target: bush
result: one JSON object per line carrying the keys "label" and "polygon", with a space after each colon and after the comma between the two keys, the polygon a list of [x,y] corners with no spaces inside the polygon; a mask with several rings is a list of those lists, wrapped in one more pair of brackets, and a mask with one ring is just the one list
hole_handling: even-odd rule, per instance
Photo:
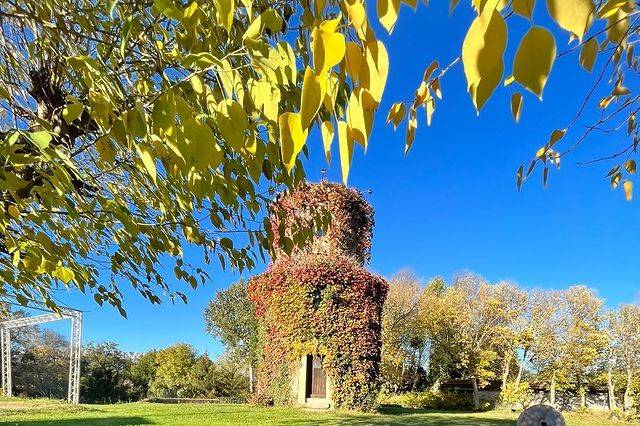
{"label": "bush", "polygon": [[379,404],[384,405],[397,405],[405,408],[422,409],[457,410],[469,410],[473,409],[473,404],[471,396],[463,394],[447,392],[440,392],[427,391],[423,392],[411,392],[400,394],[382,394],[379,398]]}
{"label": "bush", "polygon": [[532,392],[528,382],[524,382],[519,384],[513,383],[508,383],[502,391],[501,390],[499,401],[501,405],[511,408],[514,407],[526,408],[530,404],[533,399],[533,392]]}

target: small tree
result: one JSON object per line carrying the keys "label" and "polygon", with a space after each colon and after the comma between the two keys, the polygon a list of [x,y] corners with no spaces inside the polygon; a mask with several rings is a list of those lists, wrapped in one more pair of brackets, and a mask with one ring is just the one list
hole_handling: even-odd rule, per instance
{"label": "small tree", "polygon": [[229,352],[228,356],[235,359],[249,370],[250,381],[253,377],[253,369],[259,357],[261,349],[259,335],[259,329],[253,302],[248,298],[247,285],[246,281],[240,280],[225,290],[217,292],[216,296],[207,306],[204,313],[204,318],[207,332],[213,336],[219,338]]}
{"label": "small tree", "polygon": [[158,396],[181,397],[186,396],[190,391],[190,386],[191,372],[196,360],[196,355],[194,349],[188,344],[181,343],[166,348],[157,352],[156,357],[157,367],[155,377],[150,386],[151,392]]}
{"label": "small tree", "polygon": [[158,366],[157,361],[157,352],[153,350],[138,356],[133,363],[130,370],[130,379],[132,383],[132,395],[135,400],[146,398],[149,394],[149,388],[151,383],[155,377]]}
{"label": "small tree", "polygon": [[119,349],[117,344],[112,342],[104,343],[89,343],[83,350],[82,362],[81,395],[84,400],[90,402],[111,403],[130,400],[132,396],[130,391],[131,382],[129,378],[132,361]]}
{"label": "small tree", "polygon": [[395,393],[405,386],[408,380],[410,390],[415,390],[419,384],[420,372],[424,370],[424,363],[428,345],[426,325],[422,317],[422,310],[423,288],[418,278],[410,272],[404,271],[393,276],[389,283],[389,291],[384,305],[382,323],[382,351],[381,372],[384,381]]}
{"label": "small tree", "polygon": [[586,379],[589,372],[601,352],[606,349],[607,339],[603,329],[602,300],[598,298],[594,291],[584,286],[575,286],[568,289],[564,294],[566,312],[563,316],[562,329],[562,339],[560,345],[563,357],[562,361],[575,381],[580,397],[580,404],[582,408],[586,405]]}
{"label": "small tree", "polygon": [[633,405],[632,392],[633,381],[637,378],[637,373],[640,366],[640,306],[636,305],[623,305],[616,311],[612,312],[610,324],[613,341],[618,357],[620,366],[624,372],[626,377],[626,381],[623,402],[625,410],[629,410]]}

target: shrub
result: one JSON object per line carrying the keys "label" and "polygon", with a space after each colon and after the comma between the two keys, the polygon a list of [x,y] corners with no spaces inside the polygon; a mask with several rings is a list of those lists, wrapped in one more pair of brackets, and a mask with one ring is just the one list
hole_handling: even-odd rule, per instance
{"label": "shrub", "polygon": [[380,396],[378,401],[382,405],[397,405],[405,408],[422,409],[455,410],[471,410],[473,407],[472,396],[463,394],[450,392],[442,392],[426,391],[424,392],[411,392],[400,394],[384,394]]}
{"label": "shrub", "polygon": [[530,404],[533,399],[533,393],[528,382],[523,382],[519,384],[513,383],[508,383],[502,391],[501,390],[499,401],[501,405],[508,407],[513,407],[515,406],[525,408]]}

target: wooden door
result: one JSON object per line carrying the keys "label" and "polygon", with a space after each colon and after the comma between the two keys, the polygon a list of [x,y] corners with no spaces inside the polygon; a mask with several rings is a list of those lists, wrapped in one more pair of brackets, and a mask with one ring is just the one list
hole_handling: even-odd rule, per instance
{"label": "wooden door", "polygon": [[326,376],[322,364],[322,357],[318,356],[313,356],[312,363],[312,375],[311,398],[326,398]]}

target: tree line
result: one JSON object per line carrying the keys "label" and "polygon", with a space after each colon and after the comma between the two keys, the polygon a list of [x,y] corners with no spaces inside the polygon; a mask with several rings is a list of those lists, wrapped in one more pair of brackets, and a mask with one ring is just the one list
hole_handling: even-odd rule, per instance
{"label": "tree line", "polygon": [[[214,361],[205,353],[199,355],[191,345],[180,343],[162,349],[139,353],[124,352],[115,342],[91,342],[83,347],[81,365],[81,401],[89,403],[109,403],[135,401],[157,397],[209,398],[232,400],[244,400],[249,392],[247,373],[226,357]],[[14,396],[61,398],[66,398],[69,365],[69,343],[66,337],[53,331],[37,327],[17,328],[12,335],[12,377]]]}
{"label": "tree line", "polygon": [[468,379],[474,387],[473,404],[479,406],[478,389],[493,381],[499,381],[503,394],[523,387],[527,390],[531,384],[545,391],[551,404],[556,403],[556,392],[561,391],[578,395],[581,407],[586,406],[586,393],[590,391],[607,391],[610,409],[616,409],[618,400],[626,410],[631,409],[639,384],[638,370],[640,358],[640,305],[626,304],[614,309],[607,308],[595,291],[585,286],[573,286],[565,290],[526,289],[507,281],[492,283],[475,274],[458,275],[449,283],[438,277],[425,283],[410,273],[402,272],[392,278],[384,312],[382,380],[387,392],[400,392],[434,388],[446,379]]}
{"label": "tree line", "polygon": [[[383,393],[397,395],[409,392],[437,391],[442,383],[452,379],[467,379],[473,387],[473,406],[480,407],[479,391],[489,384],[498,384],[504,399],[514,398],[519,399],[533,387],[544,390],[550,403],[556,403],[556,392],[579,396],[580,406],[586,406],[586,394],[590,391],[608,392],[610,409],[616,409],[619,403],[627,411],[634,406],[633,396],[640,388],[640,305],[624,304],[615,309],[608,308],[594,290],[584,286],[573,286],[565,290],[526,289],[508,281],[492,283],[478,275],[467,273],[457,275],[449,283],[440,277],[425,281],[408,272],[401,272],[390,278],[390,287],[383,314],[383,342],[380,380]],[[209,332],[221,339],[235,362],[250,369],[260,357],[260,334],[253,316],[253,307],[246,294],[246,283],[239,281],[217,295],[205,310],[205,321]]]}

